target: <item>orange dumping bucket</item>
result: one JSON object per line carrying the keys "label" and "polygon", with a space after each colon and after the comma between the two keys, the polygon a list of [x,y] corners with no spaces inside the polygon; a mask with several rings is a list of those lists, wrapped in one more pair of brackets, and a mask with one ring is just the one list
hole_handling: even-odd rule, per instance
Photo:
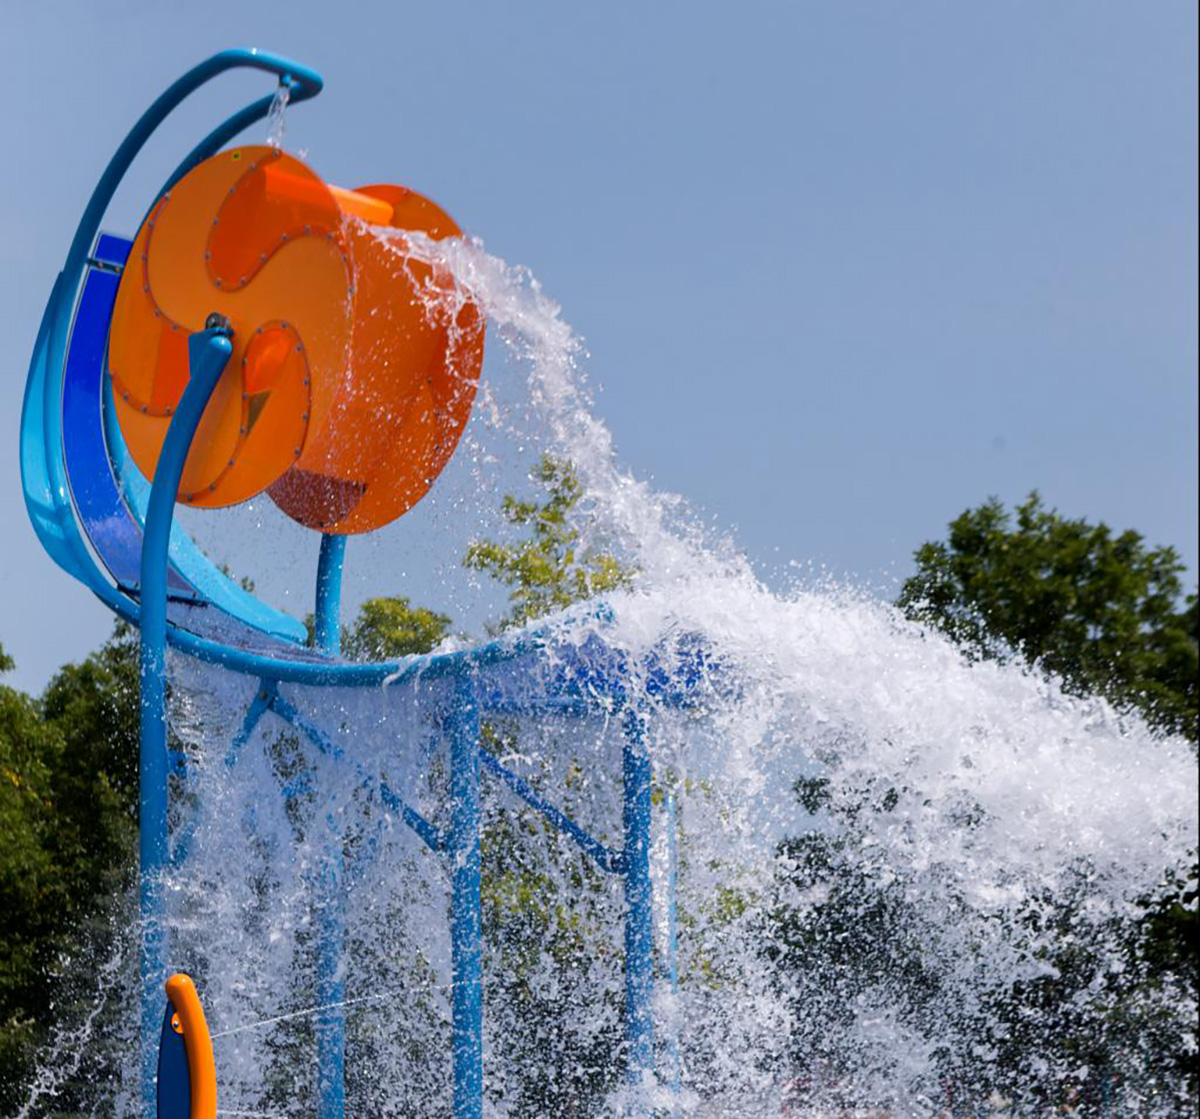
{"label": "orange dumping bucket", "polygon": [[[308,527],[334,533],[368,532],[401,516],[425,494],[449,459],[467,422],[482,363],[485,320],[477,305],[415,256],[403,230],[439,240],[462,232],[436,204],[401,186],[369,186],[353,192],[329,186],[298,159],[270,147],[247,147],[221,153],[197,166],[157,203],[137,234],[118,292],[110,336],[109,367],[120,430],[139,469],[151,478],[171,417],[188,380],[187,337],[217,311],[233,324],[233,354],[202,419],[183,472],[178,499],[192,506],[222,508],[266,491],[285,513]],[[402,231],[388,240],[377,237],[374,226]]]}

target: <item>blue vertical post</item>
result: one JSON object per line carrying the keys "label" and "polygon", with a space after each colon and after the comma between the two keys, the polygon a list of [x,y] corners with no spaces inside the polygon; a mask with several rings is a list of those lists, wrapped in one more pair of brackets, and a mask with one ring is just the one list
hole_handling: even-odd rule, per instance
{"label": "blue vertical post", "polygon": [[232,353],[231,332],[220,316],[211,316],[206,329],[191,336],[188,342],[190,378],[173,416],[157,462],[147,507],[141,556],[140,595],[139,899],[141,923],[141,1040],[142,1104],[147,1119],[157,1115],[156,1092],[157,1049],[163,1005],[162,985],[168,976],[163,874],[169,852],[166,687],[167,580],[170,532],[182,472],[202,414]]}
{"label": "blue vertical post", "polygon": [[479,785],[479,711],[472,678],[465,670],[456,678],[453,708],[449,715],[451,820],[448,854],[451,860],[452,880],[451,926],[453,981],[452,992],[454,1099],[454,1119],[483,1119],[483,1072],[482,1065],[483,1019],[480,824]]}
{"label": "blue vertical post", "polygon": [[681,1088],[681,1062],[679,1048],[678,967],[677,914],[676,896],[678,869],[677,836],[677,807],[674,789],[667,791],[665,798],[665,817],[667,849],[667,979],[674,1002],[667,1041],[667,1058],[670,1063],[671,1087],[673,1095],[678,1098]]}
{"label": "blue vertical post", "polygon": [[654,1070],[654,1038],[652,1004],[654,976],[653,961],[652,891],[650,873],[651,773],[644,714],[635,710],[626,713],[622,757],[624,848],[626,1010],[627,1074],[631,1084],[640,1085],[650,1080]]}
{"label": "blue vertical post", "polygon": [[[317,1019],[318,1119],[343,1119],[345,1108],[345,990],[344,975],[345,921],[340,830],[332,813],[326,819],[329,846],[322,871],[317,953],[317,1004],[327,1009]],[[322,538],[318,564],[314,626],[316,645],[329,655],[338,655],[341,649],[340,626],[341,583],[346,541],[345,535],[324,534]]]}
{"label": "blue vertical post", "polygon": [[340,608],[343,568],[347,537],[343,535],[323,534],[321,541],[318,563],[314,625],[316,647],[331,655],[339,655],[341,651],[340,618]]}

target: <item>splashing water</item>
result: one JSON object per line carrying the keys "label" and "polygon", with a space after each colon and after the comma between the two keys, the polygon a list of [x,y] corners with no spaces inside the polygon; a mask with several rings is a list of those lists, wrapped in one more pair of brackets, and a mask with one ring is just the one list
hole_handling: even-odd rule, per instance
{"label": "splashing water", "polygon": [[[658,493],[618,467],[608,429],[594,413],[580,370],[583,348],[537,281],[468,240],[435,241],[396,232],[376,234],[422,287],[428,313],[452,324],[463,299],[478,300],[525,380],[523,405],[506,407],[483,389],[467,453],[477,474],[493,469],[489,437],[571,459],[586,490],[582,547],[601,546],[638,571],[635,588],[609,597],[615,621],[562,620],[573,635],[592,626],[635,661],[682,634],[700,638],[718,666],[688,711],[666,710],[648,688],[656,787],[653,879],[660,888],[669,872],[667,793],[678,806],[678,990],[661,977],[655,1007],[661,1081],[627,1087],[621,1077],[623,958],[620,888],[500,789],[485,791],[484,888],[488,1116],[830,1116],[1038,1115],[1069,1105],[1086,1114],[1187,1114],[1188,1084],[1168,1055],[1194,1049],[1195,991],[1149,979],[1133,950],[1144,901],[1190,865],[1197,845],[1196,756],[1186,741],[1155,736],[1138,720],[1014,665],[968,664],[951,644],[855,589],[832,585],[771,592],[727,539],[712,539],[680,498]],[[449,1114],[447,866],[390,817],[372,791],[382,779],[432,820],[445,811],[446,765],[437,731],[425,714],[444,685],[428,680],[412,692],[290,689],[288,696],[355,764],[320,754],[287,727],[265,721],[232,766],[226,756],[256,683],[174,657],[173,725],[189,751],[190,777],[174,808],[190,857],[169,883],[176,966],[200,976],[216,1046],[223,1113],[311,1115],[317,1079],[312,993],[329,819],[342,835],[347,923],[348,1114],[441,1116]],[[620,846],[620,728],[599,714],[582,718],[506,718],[488,730],[507,762],[610,846]],[[658,889],[658,956],[667,959],[667,913]],[[302,777],[305,792],[285,801],[279,787]]]}

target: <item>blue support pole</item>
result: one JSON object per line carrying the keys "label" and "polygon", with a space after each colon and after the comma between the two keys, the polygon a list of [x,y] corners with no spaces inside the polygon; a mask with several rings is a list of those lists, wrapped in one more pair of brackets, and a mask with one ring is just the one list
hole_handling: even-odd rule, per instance
{"label": "blue support pole", "polygon": [[[326,819],[329,843],[320,885],[321,899],[318,926],[317,966],[317,1005],[328,1008],[317,1021],[318,1119],[343,1119],[345,1108],[345,988],[343,964],[345,944],[345,907],[340,829],[332,812]],[[318,564],[314,626],[316,645],[331,656],[340,654],[340,608],[342,573],[346,541],[345,535],[324,534],[322,538]]]}
{"label": "blue support pole", "polygon": [[627,1075],[633,1085],[643,1085],[652,1078],[654,1070],[654,1035],[652,1005],[654,976],[653,965],[652,891],[650,873],[651,765],[647,747],[645,718],[640,712],[629,710],[625,720],[625,739],[622,752],[625,898],[626,902],[625,933]]}
{"label": "blue support pole", "polygon": [[679,1047],[678,1011],[678,953],[676,893],[678,869],[677,836],[677,805],[674,789],[666,792],[665,803],[667,854],[667,981],[676,1004],[673,1008],[667,1045],[667,1058],[670,1064],[670,1086],[677,1103],[681,1088],[681,1063]]}
{"label": "blue support pole", "polygon": [[321,542],[318,564],[315,611],[315,641],[317,648],[336,657],[341,651],[340,622],[340,606],[343,568],[347,537],[343,535],[323,534]]}
{"label": "blue support pole", "polygon": [[157,1047],[163,998],[162,985],[168,976],[163,874],[168,857],[168,773],[165,668],[168,550],[171,524],[182,472],[200,419],[232,352],[231,331],[211,318],[209,327],[191,336],[188,342],[190,378],[170,424],[156,467],[147,508],[141,558],[139,828],[142,1012],[141,1016],[142,1102],[147,1119],[157,1115],[156,1090]]}
{"label": "blue support pole", "polygon": [[479,711],[472,676],[464,672],[457,676],[453,709],[449,714],[451,818],[449,849],[452,874],[451,928],[453,979],[453,1033],[454,1119],[483,1119],[483,1071],[482,1064],[483,1020],[480,820],[479,787],[480,764]]}
{"label": "blue support pole", "polygon": [[327,851],[320,882],[321,903],[318,918],[317,971],[317,1001],[319,1006],[326,1008],[316,1021],[318,1094],[317,1111],[319,1119],[342,1119],[345,1108],[345,987],[343,969],[345,930],[344,903],[342,895],[342,862],[339,849],[340,837],[335,820],[331,813],[326,820],[331,848]]}

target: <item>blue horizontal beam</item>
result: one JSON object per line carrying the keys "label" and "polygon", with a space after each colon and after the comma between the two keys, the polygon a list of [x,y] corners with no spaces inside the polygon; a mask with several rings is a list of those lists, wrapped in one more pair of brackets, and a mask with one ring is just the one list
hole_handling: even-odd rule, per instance
{"label": "blue horizontal beam", "polygon": [[[557,807],[537,794],[527,781],[505,766],[486,749],[480,747],[481,763],[526,803],[571,839],[602,868],[613,873],[622,873],[625,867],[624,856],[596,839]],[[247,712],[241,731],[234,740],[226,759],[227,764],[232,765],[264,713],[269,710],[300,731],[324,754],[337,758],[343,757],[343,751],[281,694],[276,681],[263,679]],[[401,815],[404,822],[436,853],[446,850],[446,837],[443,831],[405,803],[381,778],[378,792],[388,808]],[[284,790],[285,796],[297,796],[309,792],[311,787],[306,778],[295,778]],[[574,703],[559,705],[572,713],[578,713]]]}

